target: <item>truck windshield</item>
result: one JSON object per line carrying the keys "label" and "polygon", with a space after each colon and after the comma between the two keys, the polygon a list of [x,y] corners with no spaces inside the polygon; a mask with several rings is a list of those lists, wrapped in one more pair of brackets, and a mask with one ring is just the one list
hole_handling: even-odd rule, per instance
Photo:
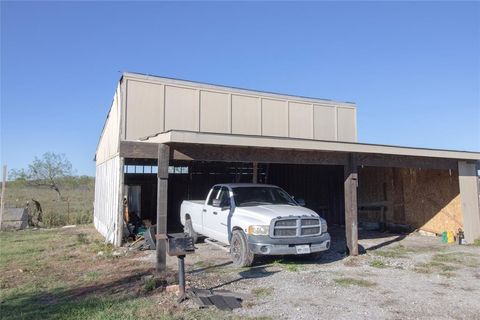
{"label": "truck windshield", "polygon": [[286,192],[279,188],[271,187],[232,187],[233,192],[233,196],[236,206],[241,207],[261,205],[273,205],[271,204],[279,205],[283,204],[292,205],[298,205]]}

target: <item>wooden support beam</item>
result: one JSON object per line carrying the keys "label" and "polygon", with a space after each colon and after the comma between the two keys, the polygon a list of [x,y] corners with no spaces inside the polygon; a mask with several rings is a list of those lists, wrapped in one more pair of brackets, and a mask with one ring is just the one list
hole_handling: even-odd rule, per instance
{"label": "wooden support beam", "polygon": [[[344,152],[326,151],[298,150],[257,147],[243,147],[212,145],[205,145],[182,143],[184,144],[175,143],[169,144],[172,149],[172,159],[185,160],[243,162],[282,163],[313,164],[336,165],[345,165],[348,153]],[[403,168],[446,169],[458,170],[457,159],[452,159],[384,154],[362,153],[356,153],[356,161],[358,166],[392,167]],[[134,141],[120,141],[120,156],[126,158],[157,159],[157,154],[158,144],[154,143]]]}
{"label": "wooden support beam", "polygon": [[157,187],[157,203],[156,244],[156,272],[159,273],[165,271],[166,267],[166,244],[167,222],[167,211],[168,189],[168,172],[170,153],[169,145],[161,144],[158,147],[158,169],[157,178],[158,182]]}
{"label": "wooden support beam", "polygon": [[354,256],[358,255],[358,217],[357,196],[358,178],[357,163],[354,155],[349,155],[348,162],[344,167],[344,183],[345,211],[346,242],[349,254]]}
{"label": "wooden support beam", "polygon": [[176,160],[199,161],[215,161],[238,162],[278,163],[311,164],[336,165],[344,165],[346,162],[347,154],[337,152],[307,151],[291,150],[268,148],[240,147],[211,145],[178,144],[171,144],[172,151],[172,159]]}
{"label": "wooden support beam", "polygon": [[477,174],[477,168],[474,162],[460,161],[458,162],[459,174],[459,183],[460,195],[465,237],[466,243],[473,243],[475,239],[480,239],[480,215],[479,184]]}

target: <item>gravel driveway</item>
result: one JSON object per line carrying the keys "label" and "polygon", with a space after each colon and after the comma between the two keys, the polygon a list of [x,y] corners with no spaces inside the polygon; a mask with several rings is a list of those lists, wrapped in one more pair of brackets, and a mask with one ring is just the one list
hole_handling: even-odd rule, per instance
{"label": "gravel driveway", "polygon": [[[230,290],[244,296],[243,308],[234,311],[236,315],[283,319],[480,319],[480,247],[441,244],[440,238],[412,234],[407,236],[372,233],[361,234],[360,243],[367,253],[357,257],[345,257],[341,240],[317,261],[296,257],[271,257],[260,259],[253,268],[236,268],[231,265],[228,253],[210,244],[199,243],[195,254],[187,256],[187,284],[199,288],[218,288]],[[169,259],[169,267],[176,269],[176,259]],[[197,308],[192,302],[187,302],[185,307]],[[155,260],[152,252],[148,259]]]}

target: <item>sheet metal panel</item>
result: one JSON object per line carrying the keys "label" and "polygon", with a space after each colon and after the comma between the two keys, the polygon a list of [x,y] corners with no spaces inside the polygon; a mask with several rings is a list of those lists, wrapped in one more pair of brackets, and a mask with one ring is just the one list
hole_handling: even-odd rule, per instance
{"label": "sheet metal panel", "polygon": [[126,111],[126,121],[127,119],[126,136],[126,140],[135,140],[152,134],[152,132],[160,132],[164,131],[164,86],[159,84],[147,83],[135,81],[128,81],[126,86],[127,90],[127,95],[129,103],[129,107]]}
{"label": "sheet metal panel", "polygon": [[[125,119],[125,128],[126,134],[122,137],[127,140],[136,140],[172,130],[181,130],[210,133],[237,134],[261,136],[287,137],[335,141],[341,137],[342,141],[356,141],[355,105],[354,104],[260,92],[181,81],[157,77],[149,77],[129,74],[124,76],[127,84]],[[331,116],[331,108],[339,111],[339,116]]]}
{"label": "sheet metal panel", "polygon": [[119,225],[121,195],[120,192],[121,178],[120,174],[121,170],[121,158],[117,156],[96,166],[95,192],[94,203],[94,224],[96,229],[105,237],[107,241],[116,245],[121,245],[121,235],[118,231],[117,225]]}
{"label": "sheet metal panel", "polygon": [[119,153],[119,149],[120,133],[119,134],[120,126],[120,109],[121,105],[120,92],[120,86],[118,86],[115,93],[110,110],[105,123],[97,148],[96,157],[95,157],[97,165],[104,162]]}

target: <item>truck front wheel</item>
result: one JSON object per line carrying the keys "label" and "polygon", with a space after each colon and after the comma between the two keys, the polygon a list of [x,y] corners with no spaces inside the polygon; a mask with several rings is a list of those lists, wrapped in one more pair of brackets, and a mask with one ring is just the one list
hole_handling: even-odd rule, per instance
{"label": "truck front wheel", "polygon": [[230,252],[234,265],[240,267],[248,267],[252,265],[254,259],[254,255],[249,249],[246,236],[244,232],[240,230],[233,230],[230,246]]}
{"label": "truck front wheel", "polygon": [[193,242],[196,243],[197,243],[198,239],[198,234],[194,231],[191,219],[186,219],[184,229],[184,231],[188,236],[193,238]]}

